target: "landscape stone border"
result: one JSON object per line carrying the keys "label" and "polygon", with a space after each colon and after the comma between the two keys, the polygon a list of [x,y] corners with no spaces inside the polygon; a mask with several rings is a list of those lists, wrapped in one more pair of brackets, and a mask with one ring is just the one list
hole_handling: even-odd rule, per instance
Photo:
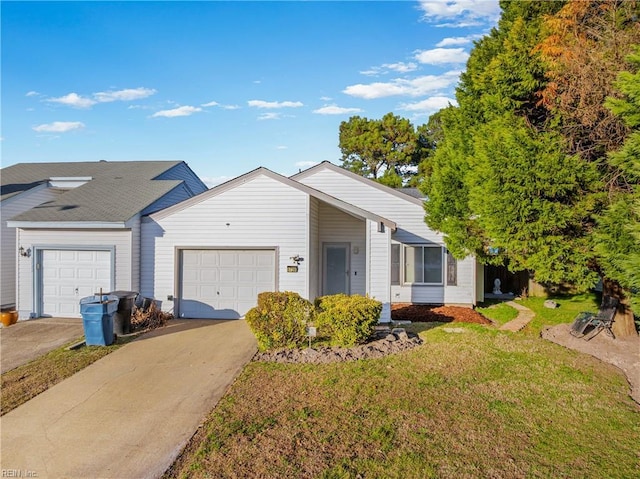
{"label": "landscape stone border", "polygon": [[297,349],[283,349],[274,351],[258,352],[254,357],[252,361],[284,363],[305,363],[322,364],[380,358],[392,354],[398,353],[412,349],[423,344],[423,340],[414,333],[408,333],[404,328],[395,328],[391,330],[376,331],[371,341],[364,344],[349,348],[337,347],[328,347]]}

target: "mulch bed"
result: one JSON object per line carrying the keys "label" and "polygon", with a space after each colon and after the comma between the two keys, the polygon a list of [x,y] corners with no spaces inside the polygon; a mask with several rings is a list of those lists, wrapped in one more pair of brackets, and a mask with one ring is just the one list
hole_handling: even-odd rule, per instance
{"label": "mulch bed", "polygon": [[391,305],[391,317],[393,321],[430,322],[459,322],[491,325],[491,321],[478,312],[470,308],[454,306],[439,306],[419,305],[407,303],[396,303]]}

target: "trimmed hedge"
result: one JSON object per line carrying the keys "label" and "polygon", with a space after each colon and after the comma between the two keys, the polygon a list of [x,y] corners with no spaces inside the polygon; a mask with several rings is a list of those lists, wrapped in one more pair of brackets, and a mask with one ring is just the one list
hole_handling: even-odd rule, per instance
{"label": "trimmed hedge", "polygon": [[315,324],[318,329],[319,336],[327,337],[333,346],[349,347],[366,342],[373,333],[375,325],[378,323],[382,309],[382,303],[370,298],[358,295],[338,294],[317,298],[315,302],[316,312]]}
{"label": "trimmed hedge", "polygon": [[307,338],[306,331],[307,323],[313,319],[314,309],[312,303],[304,299],[298,294],[294,292],[266,292],[258,294],[258,305],[246,313],[245,318],[250,328],[256,337],[260,351],[279,348],[294,348],[302,345]]}

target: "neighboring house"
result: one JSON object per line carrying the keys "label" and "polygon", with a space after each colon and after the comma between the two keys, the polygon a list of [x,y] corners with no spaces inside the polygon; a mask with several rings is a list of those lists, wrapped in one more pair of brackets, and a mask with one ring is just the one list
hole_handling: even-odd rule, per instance
{"label": "neighboring house", "polygon": [[390,321],[390,303],[402,302],[472,306],[482,298],[481,270],[472,256],[458,262],[446,252],[442,235],[429,229],[424,222],[423,201],[413,192],[405,194],[326,162],[288,178],[264,168],[259,168],[192,198],[144,218],[142,224],[141,292],[162,301],[164,310],[173,308],[178,317],[197,318],[239,318],[256,304],[257,293],[264,291],[294,291],[311,300],[321,295],[339,293],[370,295],[384,303],[381,321]]}
{"label": "neighboring house", "polygon": [[1,170],[2,200],[0,207],[2,222],[2,305],[15,303],[21,319],[48,316],[79,317],[79,299],[101,291],[126,290],[140,291],[140,218],[206,191],[207,187],[183,161],[100,162],[18,164]]}

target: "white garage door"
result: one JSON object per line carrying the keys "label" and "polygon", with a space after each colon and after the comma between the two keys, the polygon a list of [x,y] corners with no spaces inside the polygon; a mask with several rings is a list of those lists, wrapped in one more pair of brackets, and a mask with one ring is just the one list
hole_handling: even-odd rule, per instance
{"label": "white garage door", "polygon": [[250,309],[256,305],[258,292],[275,291],[275,251],[271,250],[183,250],[181,260],[179,311],[180,316],[186,318],[201,318],[234,319],[242,317]]}
{"label": "white garage door", "polygon": [[41,293],[41,315],[57,317],[81,317],[79,302],[81,298],[93,295],[102,289],[105,293],[111,291],[111,251],[59,250],[43,250],[40,265],[42,286]]}

